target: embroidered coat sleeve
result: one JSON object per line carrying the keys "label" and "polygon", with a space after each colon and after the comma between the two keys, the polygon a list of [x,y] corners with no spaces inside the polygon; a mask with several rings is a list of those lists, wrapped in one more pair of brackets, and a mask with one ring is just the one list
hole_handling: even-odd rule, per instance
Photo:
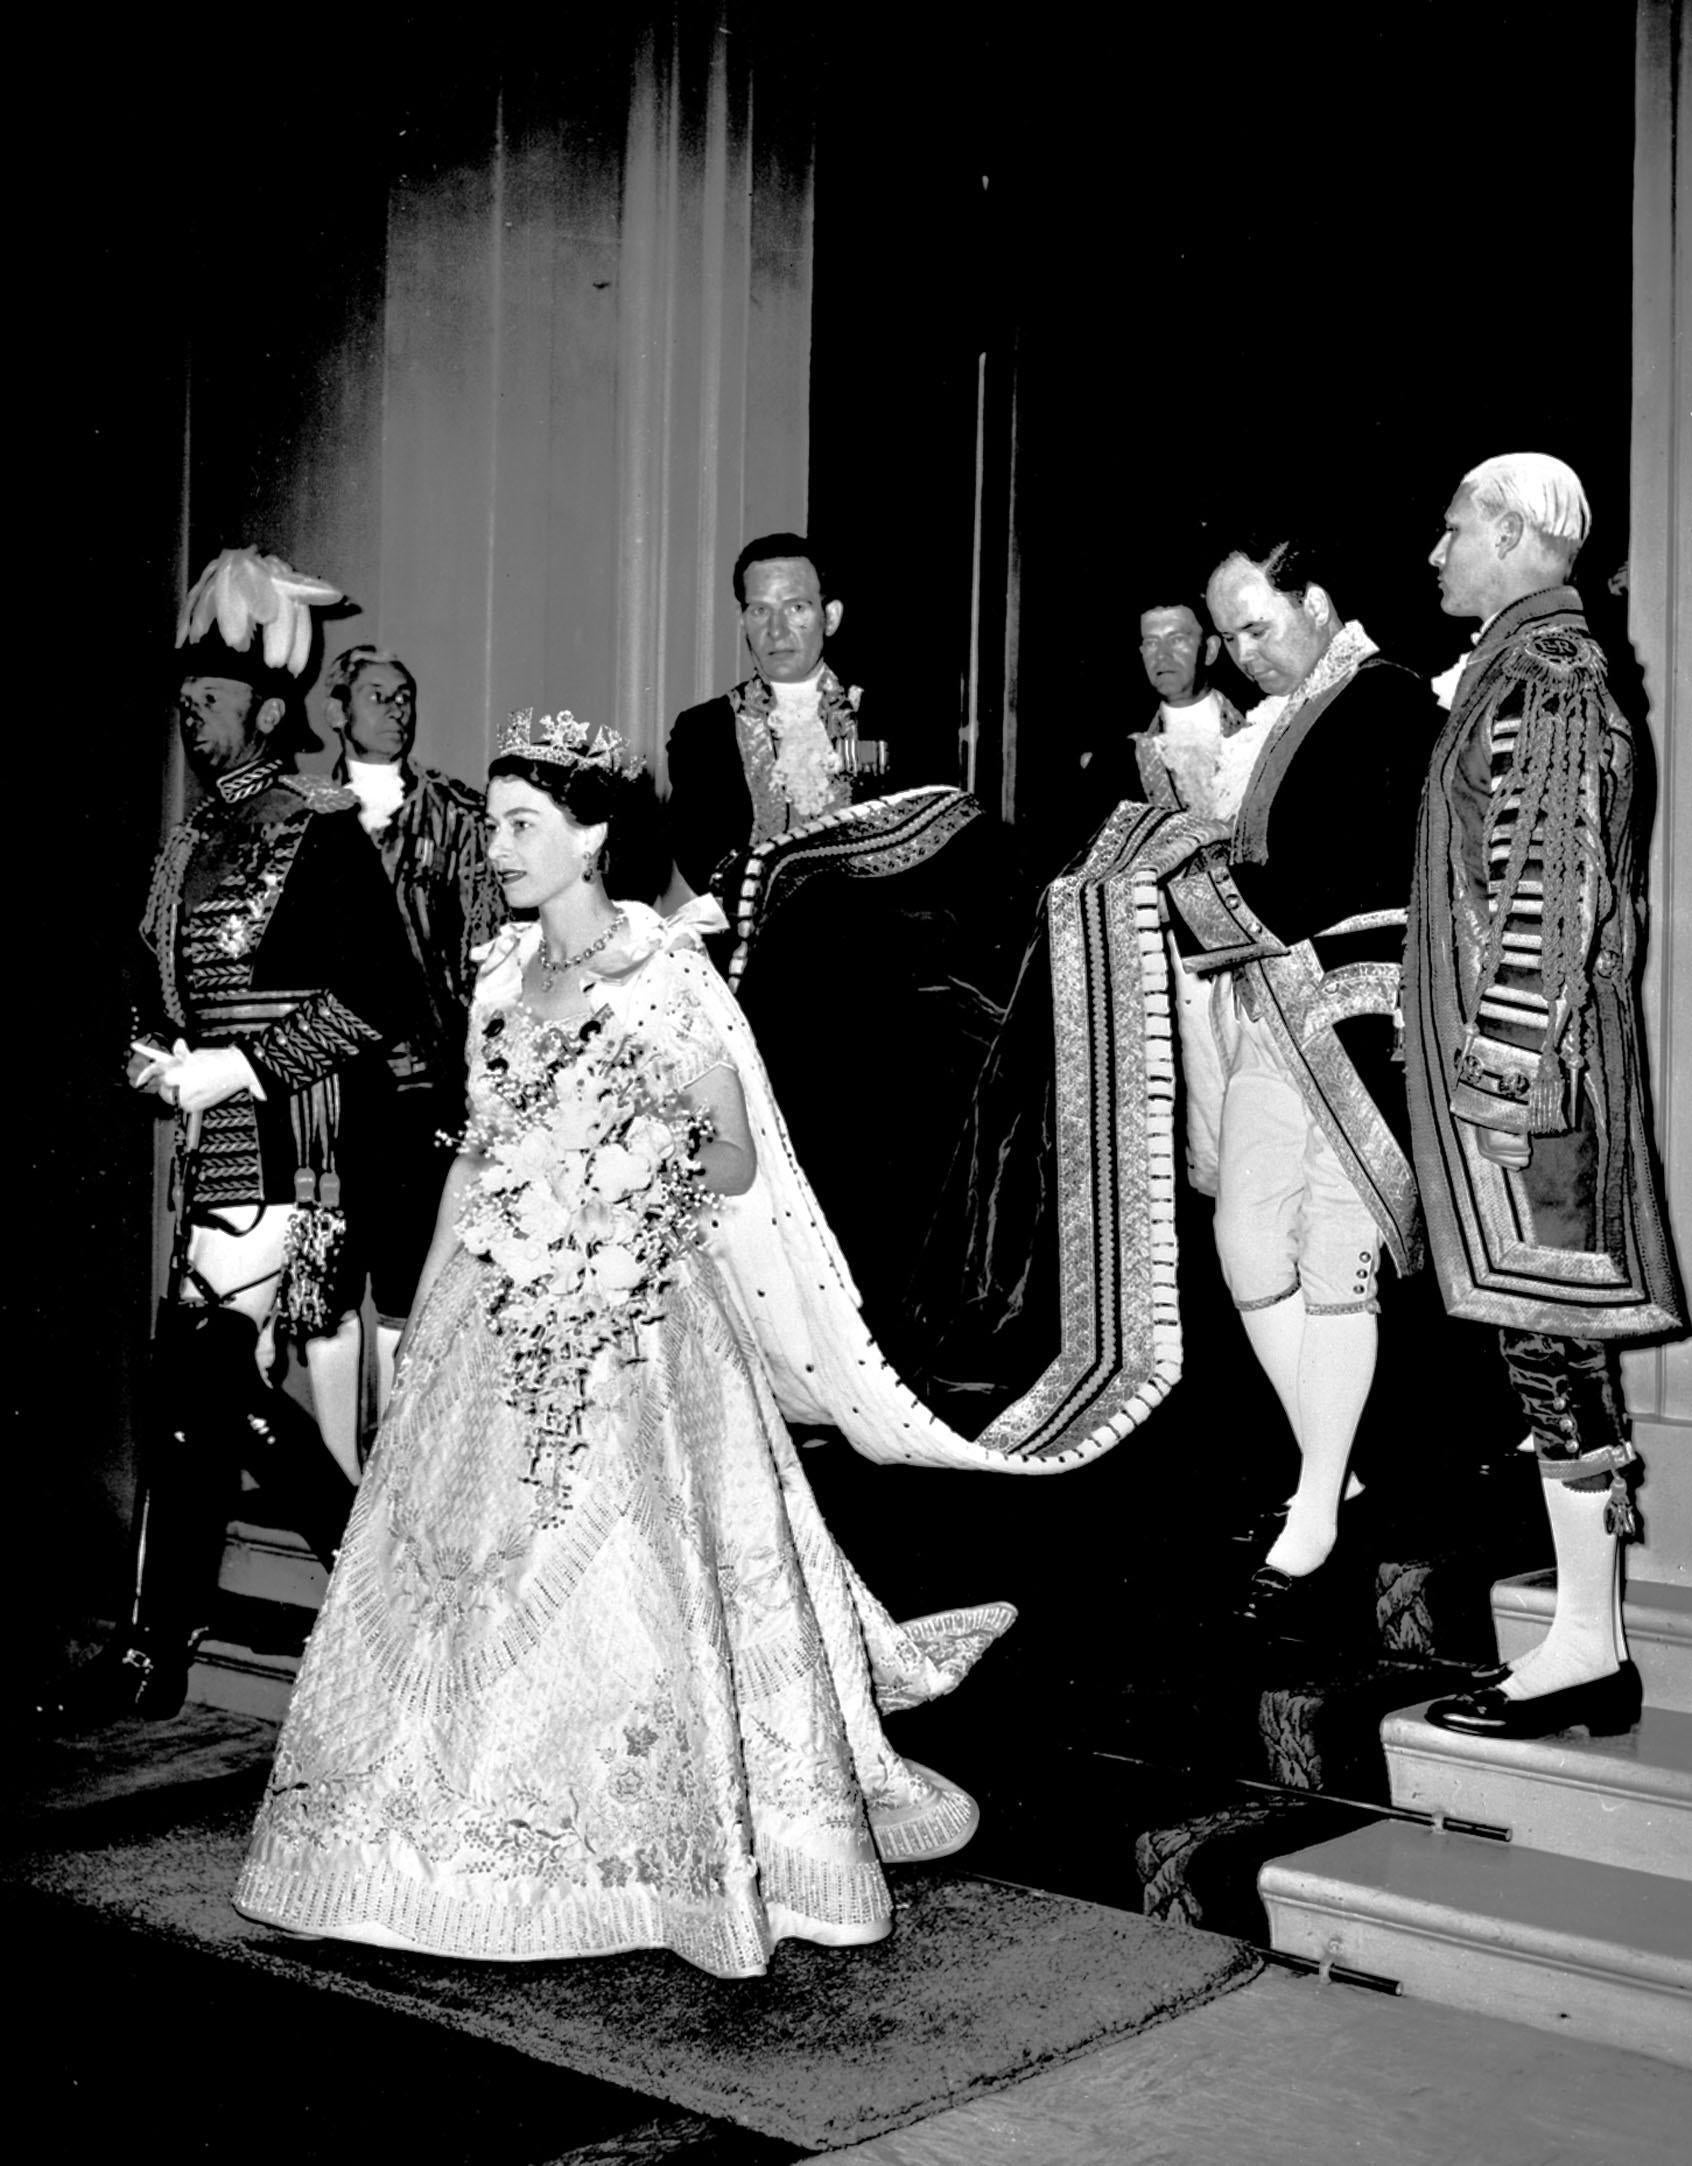
{"label": "embroidered coat sleeve", "polygon": [[351,809],[302,813],[309,823],[288,876],[288,884],[260,951],[260,974],[266,986],[302,989],[304,996],[285,1018],[240,1041],[262,1084],[295,1091],[325,1078],[361,1055],[385,1048],[418,1026],[422,990],[394,896],[382,866]]}
{"label": "embroidered coat sleeve", "polygon": [[1601,653],[1590,639],[1559,630],[1528,635],[1500,660],[1495,685],[1470,736],[1470,759],[1485,778],[1474,799],[1486,807],[1483,824],[1465,837],[1465,857],[1484,889],[1484,925],[1474,911],[1474,1003],[1450,1107],[1464,1121],[1510,1133],[1559,1133],[1570,1127],[1569,1085],[1583,1064],[1581,1020],[1590,1004],[1593,973],[1627,983],[1634,949],[1625,838],[1614,834],[1609,805],[1630,797],[1634,753],[1629,725],[1608,696]]}

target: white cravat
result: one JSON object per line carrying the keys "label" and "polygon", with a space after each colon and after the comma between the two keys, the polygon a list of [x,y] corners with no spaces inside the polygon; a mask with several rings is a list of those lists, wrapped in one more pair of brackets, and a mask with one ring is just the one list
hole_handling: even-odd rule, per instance
{"label": "white cravat", "polygon": [[795,724],[815,720],[820,712],[822,670],[825,666],[820,660],[815,670],[803,681],[796,683],[771,682],[769,688],[774,702],[772,718],[777,725],[778,735],[783,734]]}
{"label": "white cravat", "polygon": [[1240,810],[1257,759],[1268,741],[1272,724],[1286,704],[1284,698],[1261,701],[1248,713],[1241,728],[1219,744],[1211,789],[1211,811],[1214,817],[1232,819]]}
{"label": "white cravat", "polygon": [[1217,694],[1212,691],[1191,702],[1178,706],[1161,703],[1160,710],[1163,737],[1171,745],[1203,745],[1213,750],[1222,738],[1222,712]]}
{"label": "white cravat", "polygon": [[346,785],[359,799],[361,824],[367,833],[376,835],[386,826],[404,800],[406,779],[403,767],[398,763],[372,763],[349,759],[346,763]]}
{"label": "white cravat", "polygon": [[1231,738],[1223,733],[1220,699],[1214,692],[1184,707],[1160,707],[1162,727],[1150,740],[1179,786],[1186,804],[1207,817],[1231,818],[1238,809],[1253,764],[1269,733],[1263,723],[1280,712],[1285,700],[1260,703]]}
{"label": "white cravat", "polygon": [[1449,713],[1462,675],[1473,657],[1473,650],[1494,618],[1489,617],[1478,631],[1470,635],[1470,650],[1448,669],[1430,680],[1432,691],[1440,708]]}

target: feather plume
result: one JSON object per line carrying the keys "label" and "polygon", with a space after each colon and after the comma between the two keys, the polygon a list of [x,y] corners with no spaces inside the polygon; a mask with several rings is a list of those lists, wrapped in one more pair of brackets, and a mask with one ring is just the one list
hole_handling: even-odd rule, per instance
{"label": "feather plume", "polygon": [[263,655],[267,666],[301,676],[309,661],[312,630],[311,610],[342,599],[341,590],[320,579],[297,572],[281,558],[248,549],[226,549],[203,572],[185,599],[175,634],[177,647],[205,637],[215,619],[221,638],[230,649],[244,653],[250,648],[255,627],[263,627]]}

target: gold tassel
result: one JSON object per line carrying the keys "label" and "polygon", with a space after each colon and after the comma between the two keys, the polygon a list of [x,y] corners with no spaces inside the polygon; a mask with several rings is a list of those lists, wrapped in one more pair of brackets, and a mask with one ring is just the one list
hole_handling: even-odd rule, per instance
{"label": "gold tassel", "polygon": [[305,1339],[332,1335],[338,1324],[342,1305],[339,1285],[346,1248],[347,1226],[343,1210],[300,1194],[302,1184],[312,1179],[305,1168],[296,1177],[296,1204],[289,1216],[276,1306],[277,1328]]}

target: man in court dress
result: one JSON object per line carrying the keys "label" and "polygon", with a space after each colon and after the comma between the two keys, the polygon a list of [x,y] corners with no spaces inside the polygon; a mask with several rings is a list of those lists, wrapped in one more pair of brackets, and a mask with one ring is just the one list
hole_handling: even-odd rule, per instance
{"label": "man in court dress", "polygon": [[1187,968],[1220,981],[1210,1006],[1219,1059],[1201,1125],[1214,1128],[1217,1254],[1248,1340],[1281,1405],[1299,1450],[1299,1481],[1252,1580],[1243,1613],[1255,1624],[1290,1627],[1334,1545],[1356,1432],[1376,1370],[1377,1268],[1383,1246],[1401,1273],[1419,1264],[1422,1236],[1403,1136],[1402,1091],[1393,1061],[1397,974],[1420,778],[1436,716],[1422,682],[1381,655],[1360,622],[1343,619],[1314,563],[1284,540],[1267,551],[1230,553],[1213,571],[1206,596],[1212,620],[1240,671],[1265,695],[1222,749],[1207,812],[1173,809],[1146,828],[1139,857],[1161,873]]}
{"label": "man in court dress", "polygon": [[276,1515],[331,1562],[354,1491],[314,1423],[260,1371],[261,1329],[303,1341],[307,1362],[334,1343],[343,1303],[337,1268],[347,1219],[360,1211],[360,1158],[390,1113],[394,1085],[386,1054],[418,1024],[416,976],[392,894],[349,792],[294,768],[294,747],[307,740],[299,692],[313,652],[312,608],[339,599],[338,590],[294,572],[280,558],[226,549],[190,591],[179,623],[175,683],[178,728],[202,797],[166,840],[155,863],[136,964],[136,1036],[129,1081],[176,1111],[189,1223],[185,1271],[156,1333],[152,1406],[143,1441],[137,1582],[131,1624],[69,1691],[73,1714],[170,1716],[182,1705],[194,1649],[210,1622],[225,1530],[247,1471]]}
{"label": "man in court dress", "polygon": [[[326,712],[342,743],[334,778],[358,800],[360,823],[374,842],[394,894],[427,1003],[423,1024],[410,1042],[390,1055],[396,1084],[391,1121],[378,1139],[368,1173],[369,1203],[357,1232],[376,1316],[377,1412],[384,1411],[392,1385],[395,1354],[433,1230],[439,1194],[450,1154],[438,1139],[462,1128],[468,1012],[477,971],[472,952],[496,932],[505,915],[503,899],[487,865],[482,791],[415,758],[418,712],[416,678],[397,653],[361,643],[337,656],[324,675]],[[356,1316],[341,1328],[356,1343]]]}
{"label": "man in court dress", "polygon": [[1525,1657],[1477,1676],[1473,1690],[1434,1701],[1430,1721],[1480,1737],[1534,1738],[1579,1724],[1595,1735],[1625,1731],[1640,1717],[1642,1681],[1627,1653],[1619,1596],[1620,1542],[1636,1530],[1631,1491],[1638,1472],[1618,1370],[1622,1345],[1682,1333],[1686,1309],[1666,1228],[1647,1097],[1638,978],[1645,931],[1645,840],[1639,772],[1650,744],[1618,706],[1571,575],[1591,520],[1581,481],[1562,460],[1530,452],[1487,459],[1459,482],[1431,557],[1445,614],[1481,624],[1472,646],[1444,684],[1450,715],[1433,753],[1419,837],[1405,979],[1407,1083],[1430,1251],[1448,1313],[1493,1326],[1538,1462],[1556,1556],[1557,1596],[1550,1631]]}
{"label": "man in court dress", "polygon": [[716,948],[755,1030],[798,1155],[851,1265],[870,1318],[885,1333],[897,1323],[903,1279],[954,1141],[964,1105],[1007,989],[1004,850],[977,804],[956,787],[936,785],[883,796],[886,744],[860,735],[866,695],[837,676],[827,653],[846,612],[825,560],[807,537],[786,530],[750,540],[734,565],[734,590],[753,673],[722,696],[679,714],[669,740],[668,830],[678,879],[671,896],[714,893],[731,924]]}

